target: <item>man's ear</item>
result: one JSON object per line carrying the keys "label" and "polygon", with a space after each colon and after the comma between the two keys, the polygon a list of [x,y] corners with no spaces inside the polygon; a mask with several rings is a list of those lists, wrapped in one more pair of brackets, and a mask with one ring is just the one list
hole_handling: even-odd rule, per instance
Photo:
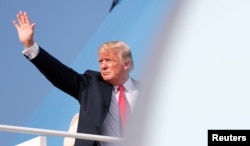
{"label": "man's ear", "polygon": [[126,60],[124,64],[125,68],[125,69],[129,69],[131,65],[131,61],[130,60]]}

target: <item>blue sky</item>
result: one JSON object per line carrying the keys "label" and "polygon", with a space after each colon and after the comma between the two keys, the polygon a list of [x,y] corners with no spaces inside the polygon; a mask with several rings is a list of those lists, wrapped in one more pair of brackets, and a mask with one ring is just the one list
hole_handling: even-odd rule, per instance
{"label": "blue sky", "polygon": [[[23,48],[17,37],[16,31],[12,24],[12,20],[16,19],[16,15],[20,10],[28,12],[31,20],[36,23],[35,34],[35,38],[36,42],[65,64],[70,66],[76,70],[82,72],[87,69],[98,70],[97,57],[96,50],[104,42],[112,40],[123,40],[127,42],[132,50],[136,67],[132,74],[133,78],[140,79],[140,71],[144,65],[146,56],[149,54],[149,47],[163,16],[162,11],[169,8],[171,11],[171,1],[159,0],[153,2],[148,0],[141,0],[137,1],[129,0],[121,0],[111,13],[108,12],[113,0],[86,0],[68,1],[64,0],[56,2],[52,2],[48,0],[42,1],[29,1],[25,0],[21,1],[5,0],[0,0],[0,26],[1,52],[0,62],[1,66],[0,87],[0,124],[5,124],[59,130],[67,130],[69,122],[74,114],[78,112],[78,103],[67,95],[51,85],[21,53]],[[5,132],[0,132],[0,145],[11,145],[19,143],[35,136],[23,134],[16,134]],[[53,137],[48,139],[50,145],[61,145],[62,139]]]}

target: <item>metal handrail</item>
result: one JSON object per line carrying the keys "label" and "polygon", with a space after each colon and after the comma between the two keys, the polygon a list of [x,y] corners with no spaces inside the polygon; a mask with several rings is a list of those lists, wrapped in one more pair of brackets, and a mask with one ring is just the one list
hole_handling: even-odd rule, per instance
{"label": "metal handrail", "polygon": [[20,133],[34,134],[39,135],[47,135],[54,136],[67,137],[80,139],[89,140],[97,141],[112,142],[118,142],[122,140],[122,138],[112,137],[108,136],[94,135],[92,134],[76,133],[62,131],[52,130],[45,129],[33,128],[17,126],[5,125],[1,125],[0,123],[0,131],[4,131]]}

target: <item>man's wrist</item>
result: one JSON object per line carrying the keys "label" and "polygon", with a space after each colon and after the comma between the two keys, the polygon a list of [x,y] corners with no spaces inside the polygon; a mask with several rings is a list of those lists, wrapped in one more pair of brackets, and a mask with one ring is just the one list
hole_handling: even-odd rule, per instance
{"label": "man's wrist", "polygon": [[28,48],[32,47],[34,44],[34,40],[31,40],[24,43],[25,50],[27,48]]}

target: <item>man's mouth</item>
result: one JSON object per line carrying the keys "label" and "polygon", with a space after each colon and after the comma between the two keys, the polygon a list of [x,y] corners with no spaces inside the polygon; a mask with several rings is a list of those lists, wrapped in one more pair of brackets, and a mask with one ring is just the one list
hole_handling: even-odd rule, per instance
{"label": "man's mouth", "polygon": [[104,72],[101,74],[106,75],[110,74],[108,73],[110,72]]}

